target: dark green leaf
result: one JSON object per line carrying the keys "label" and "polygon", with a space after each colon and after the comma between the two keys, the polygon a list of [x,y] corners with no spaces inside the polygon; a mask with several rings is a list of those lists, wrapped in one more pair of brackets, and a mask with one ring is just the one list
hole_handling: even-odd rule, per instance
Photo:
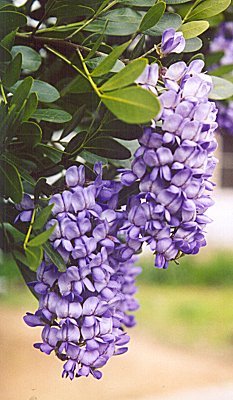
{"label": "dark green leaf", "polygon": [[49,217],[51,213],[52,209],[54,205],[55,204],[51,204],[44,208],[38,213],[36,214],[36,218],[34,223],[33,225],[33,229],[39,229],[39,230],[43,228]]}
{"label": "dark green leaf", "polygon": [[77,109],[77,110],[74,114],[71,121],[70,122],[65,128],[61,136],[61,138],[63,138],[67,136],[75,130],[75,129],[81,121],[84,115],[85,110],[86,106],[85,104],[83,105]]}
{"label": "dark green leaf", "polygon": [[37,149],[42,150],[43,153],[50,159],[54,162],[57,163],[59,163],[61,159],[63,152],[60,150],[45,144],[40,143],[37,145]]}
{"label": "dark green leaf", "polygon": [[101,162],[103,165],[107,165],[108,163],[108,159],[103,157],[101,157],[86,150],[84,150],[79,154],[85,161],[86,162],[92,165],[93,165],[97,162]]}
{"label": "dark green leaf", "polygon": [[38,98],[36,94],[37,93],[31,93],[28,98],[28,99],[24,108],[24,114],[23,118],[24,120],[28,120],[36,110],[37,108],[38,102]]}
{"label": "dark green leaf", "polygon": [[[30,93],[36,93],[38,97],[38,100],[42,102],[49,103],[53,102],[59,99],[60,95],[56,88],[48,83],[39,80],[35,80],[31,88]],[[11,86],[11,91],[14,93],[19,86],[21,85],[22,81],[18,81],[12,88]],[[25,80],[30,78],[32,81],[32,77],[27,77],[29,78],[23,79]]]}
{"label": "dark green leaf", "polygon": [[103,75],[108,73],[112,69],[120,55],[125,51],[128,46],[130,42],[130,41],[127,42],[122,44],[122,45],[115,47],[109,55],[92,71],[91,75],[94,77],[102,76]]}
{"label": "dark green leaf", "polygon": [[54,225],[47,230],[41,233],[34,238],[29,241],[28,244],[29,247],[36,247],[40,246],[46,242],[48,242],[47,241],[53,232],[55,228],[55,225]]}
{"label": "dark green leaf", "polygon": [[62,272],[66,271],[67,268],[65,263],[63,259],[59,253],[55,250],[53,248],[49,242],[43,244],[43,248],[46,254],[49,258],[57,267],[60,272]]}
{"label": "dark green leaf", "polygon": [[141,23],[139,27],[139,31],[142,32],[143,32],[151,28],[157,24],[160,19],[163,15],[165,11],[166,7],[166,3],[162,2],[159,2],[150,8],[143,18]]}
{"label": "dark green leaf", "polygon": [[22,81],[18,81],[17,84],[12,87],[11,90],[14,93],[12,98],[11,101],[11,108],[15,107],[17,109],[21,108],[25,100],[28,96],[32,87],[33,83],[33,78],[31,77],[27,77]]}
{"label": "dark green leaf", "polygon": [[42,137],[42,131],[39,125],[33,122],[29,121],[30,122],[26,121],[28,122],[23,122],[20,126],[18,131],[18,135],[19,139],[33,147],[34,146],[40,142]]}
{"label": "dark green leaf", "polygon": [[78,133],[68,142],[68,143],[65,150],[68,154],[76,155],[82,148],[85,142],[85,140],[87,136],[87,132],[86,131],[82,131]]}
{"label": "dark green leaf", "polygon": [[43,257],[43,251],[41,247],[36,247],[34,248],[27,248],[25,251],[25,255],[19,252],[14,252],[15,257],[24,264],[30,268],[30,270],[35,271],[36,271],[40,264],[41,264]]}
{"label": "dark green leaf", "polygon": [[210,71],[209,74],[212,75],[221,77],[222,76],[229,73],[232,73],[233,69],[233,64],[228,64],[230,65],[223,65],[215,69]]}
{"label": "dark green leaf", "polygon": [[6,48],[0,43],[0,62],[10,62],[12,58],[10,51]]}
{"label": "dark green leaf", "polygon": [[106,107],[115,115],[120,119],[128,123],[136,124],[149,122],[152,119],[159,113],[160,109],[160,104],[156,96],[147,90],[140,87],[133,87],[125,88],[104,94],[101,98]]}
{"label": "dark green leaf", "polygon": [[35,118],[35,119],[49,122],[56,123],[64,123],[71,120],[72,118],[71,114],[63,110],[57,109],[37,109],[33,114],[31,117],[31,118]]}
{"label": "dark green leaf", "polygon": [[7,69],[2,78],[3,85],[7,87],[11,87],[12,86],[18,81],[20,76],[22,63],[22,56],[21,54],[17,54],[13,60],[10,63],[7,68]]}
{"label": "dark green leaf", "polygon": [[11,52],[13,56],[14,56],[20,53],[22,56],[22,69],[25,69],[29,71],[33,72],[38,70],[41,64],[42,60],[40,54],[33,49],[29,47],[25,46],[19,46],[17,45],[12,48]]}
{"label": "dark green leaf", "polygon": [[88,151],[98,155],[102,157],[113,159],[122,160],[130,158],[131,154],[129,150],[124,146],[115,140],[111,138],[107,137],[99,137],[89,142],[87,146],[85,147]]}
{"label": "dark green leaf", "polygon": [[133,140],[138,139],[142,136],[143,132],[143,128],[139,125],[127,124],[119,120],[115,119],[106,124],[101,130],[102,131],[104,136],[108,135],[114,138],[117,138],[130,141]]}
{"label": "dark green leaf", "polygon": [[131,62],[124,68],[101,86],[100,90],[104,92],[107,91],[111,91],[117,89],[122,88],[131,84],[135,82],[135,81],[141,74],[144,70],[147,64],[147,60],[145,59],[140,59]]}
{"label": "dark green leaf", "polygon": [[3,223],[4,227],[5,228],[7,232],[9,232],[14,239],[16,243],[21,242],[23,242],[25,238],[25,235],[9,223]]}
{"label": "dark green leaf", "polygon": [[0,191],[6,198],[10,197],[15,203],[19,203],[22,199],[23,193],[23,188],[20,176],[15,166],[4,160],[0,160],[0,173],[1,177],[0,184]]}
{"label": "dark green leaf", "polygon": [[1,10],[0,13],[0,39],[2,38],[19,27],[25,26],[27,22],[27,18],[23,14],[13,11],[7,11]]}
{"label": "dark green leaf", "polygon": [[[17,264],[18,267],[26,283],[27,284],[36,281],[36,273],[33,271],[32,271],[26,266],[18,260],[16,260]],[[33,288],[33,286],[29,285],[28,286],[29,289],[36,298],[39,299],[39,295],[37,294]]]}

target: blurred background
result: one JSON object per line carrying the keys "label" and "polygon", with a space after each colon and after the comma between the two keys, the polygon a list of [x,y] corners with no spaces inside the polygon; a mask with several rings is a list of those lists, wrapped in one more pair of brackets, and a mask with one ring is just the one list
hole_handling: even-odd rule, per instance
{"label": "blurred background", "polygon": [[[195,256],[187,256],[180,260],[180,266],[172,262],[167,270],[158,270],[153,267],[153,259],[146,249],[137,263],[143,267],[143,272],[138,281],[138,292],[137,297],[141,306],[137,313],[138,326],[130,331],[131,339],[128,353],[112,359],[104,369],[104,378],[99,382],[91,378],[78,380],[71,382],[61,379],[62,364],[52,356],[48,357],[32,347],[33,343],[40,340],[40,328],[28,328],[21,319],[27,310],[33,312],[36,308],[36,301],[24,285],[21,277],[11,257],[1,257],[0,278],[0,301],[1,323],[0,331],[1,361],[1,398],[5,400],[64,400],[70,398],[86,400],[128,399],[151,400],[203,400],[233,400],[233,366],[232,362],[233,348],[233,298],[232,294],[233,278],[233,207],[233,180],[224,181],[224,170],[221,162],[216,175],[218,187],[214,195],[216,203],[209,214],[213,219],[213,223],[209,225],[207,236],[208,246]],[[220,142],[219,153],[220,158],[222,153]]]}

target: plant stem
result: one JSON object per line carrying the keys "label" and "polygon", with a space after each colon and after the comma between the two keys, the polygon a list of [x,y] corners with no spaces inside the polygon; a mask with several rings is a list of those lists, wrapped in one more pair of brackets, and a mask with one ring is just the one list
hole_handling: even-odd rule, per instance
{"label": "plant stem", "polygon": [[77,49],[77,51],[79,55],[80,59],[82,63],[83,68],[90,83],[92,87],[97,95],[97,96],[101,98],[102,95],[101,94],[97,86],[92,78],[90,73],[86,65],[83,57],[79,49]]}
{"label": "plant stem", "polygon": [[2,97],[5,105],[8,103],[7,100],[6,94],[5,93],[4,88],[2,84],[2,82],[0,85]]}
{"label": "plant stem", "polygon": [[31,232],[32,230],[33,224],[35,220],[36,211],[35,207],[33,210],[31,219],[29,228],[26,235],[23,245],[24,250],[26,250],[28,241],[29,241]]}

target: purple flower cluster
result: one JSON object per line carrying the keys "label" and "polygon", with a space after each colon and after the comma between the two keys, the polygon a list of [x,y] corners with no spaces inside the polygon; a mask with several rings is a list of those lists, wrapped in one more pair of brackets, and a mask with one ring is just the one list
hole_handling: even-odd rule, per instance
{"label": "purple flower cluster", "polygon": [[67,265],[67,271],[59,272],[56,266],[50,263],[46,258],[38,269],[36,282],[33,283],[34,290],[39,296],[39,307],[35,314],[28,313],[24,318],[25,322],[30,326],[43,326],[42,343],[36,343],[35,347],[49,355],[53,350],[57,357],[65,362],[62,376],[71,378],[92,374],[97,379],[101,378],[102,374],[98,369],[106,364],[111,356],[122,354],[126,351],[129,337],[125,332],[124,327],[130,327],[135,324],[134,317],[127,313],[138,309],[138,304],[133,296],[136,291],[135,280],[141,269],[134,266],[135,257],[122,257],[124,246],[117,237],[118,230],[124,219],[124,213],[114,211],[119,191],[122,186],[119,182],[107,181],[102,179],[101,165],[97,164],[94,169],[98,176],[93,184],[86,185],[84,166],[71,166],[66,173],[66,181],[67,189],[51,197],[50,204],[55,204],[52,210],[53,218],[48,222],[47,227],[56,224],[56,227],[50,239],[53,246],[62,256]]}
{"label": "purple flower cluster", "polygon": [[[213,40],[210,45],[210,51],[213,52],[219,52],[217,51],[223,52],[223,56],[218,63],[221,65],[229,65],[233,64],[233,22],[225,22],[220,25],[217,34]],[[233,101],[228,101],[226,102],[218,102],[218,114],[217,121],[220,129],[223,130],[222,132],[226,131],[226,133],[233,135]],[[233,72],[230,73],[233,74]]]}
{"label": "purple flower cluster", "polygon": [[208,95],[212,88],[211,78],[201,72],[205,63],[200,60],[195,60],[188,66],[183,62],[178,62],[170,66],[167,70],[163,68],[160,72],[160,79],[164,84],[156,87],[160,94],[159,98],[162,105],[162,111],[157,121],[153,121],[152,126],[144,128],[144,132],[139,141],[140,145],[135,154],[130,170],[122,173],[122,184],[131,185],[135,180],[139,181],[140,193],[131,197],[127,207],[128,213],[128,221],[124,226],[124,232],[128,246],[135,250],[139,250],[144,240],[149,244],[152,251],[156,254],[155,265],[160,268],[167,268],[169,260],[178,258],[183,254],[195,254],[206,244],[204,235],[206,224],[211,221],[205,213],[213,203],[209,193],[213,189],[213,184],[210,180],[216,163],[213,153],[217,146],[214,133],[217,126],[216,119],[217,110],[214,102],[208,101]]}

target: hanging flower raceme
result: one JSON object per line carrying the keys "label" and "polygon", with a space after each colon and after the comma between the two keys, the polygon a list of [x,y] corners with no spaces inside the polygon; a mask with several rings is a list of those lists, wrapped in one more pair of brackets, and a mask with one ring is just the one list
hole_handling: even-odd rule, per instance
{"label": "hanging flower raceme", "polygon": [[[220,59],[218,63],[221,65],[233,65],[233,22],[229,21],[221,24],[218,30],[216,35],[210,45],[210,52],[223,52],[223,55]],[[229,134],[233,135],[233,101],[227,101],[225,102],[218,102],[217,104],[218,108],[218,112],[217,121],[221,132],[225,132]],[[233,74],[231,71],[231,75]]]}
{"label": "hanging flower raceme", "polygon": [[64,272],[59,272],[56,266],[52,264],[45,258],[37,272],[37,280],[32,284],[39,297],[39,307],[35,314],[28,313],[24,318],[25,322],[30,326],[43,326],[42,341],[34,346],[49,355],[53,350],[58,358],[65,362],[62,376],[72,378],[91,374],[98,379],[103,375],[98,369],[106,364],[111,356],[121,354],[127,351],[127,345],[129,337],[124,330],[124,326],[129,327],[135,325],[134,317],[127,313],[138,309],[138,302],[134,299],[135,287],[135,278],[140,272],[140,267],[134,267],[134,258],[130,257],[125,261],[120,255],[118,248],[122,249],[125,245],[118,240],[117,235],[118,228],[124,220],[124,213],[114,211],[118,193],[122,186],[120,183],[102,180],[101,166],[97,164],[94,169],[98,176],[93,184],[86,185],[84,167],[70,167],[66,173],[66,190],[51,197],[50,204],[54,204],[52,211],[53,216],[46,226],[57,225],[50,239],[54,249],[58,251],[66,262],[68,269]]}
{"label": "hanging flower raceme", "polygon": [[217,126],[216,119],[217,110],[214,102],[208,101],[208,95],[212,88],[212,82],[210,77],[201,72],[204,66],[203,60],[195,60],[188,66],[183,62],[178,62],[170,66],[167,70],[163,68],[160,73],[160,80],[164,84],[157,87],[162,108],[162,112],[156,121],[149,127],[145,127],[143,135],[139,141],[140,145],[135,154],[130,170],[122,173],[122,183],[129,186],[135,181],[139,181],[140,194],[131,197],[127,207],[128,213],[128,220],[123,229],[129,247],[139,250],[144,240],[148,243],[152,251],[156,254],[155,265],[160,268],[167,268],[169,260],[178,258],[183,254],[195,254],[206,244],[204,232],[206,225],[210,220],[205,213],[213,203],[209,193],[213,188],[213,184],[210,180],[216,163],[213,153],[217,146],[214,133]]}

